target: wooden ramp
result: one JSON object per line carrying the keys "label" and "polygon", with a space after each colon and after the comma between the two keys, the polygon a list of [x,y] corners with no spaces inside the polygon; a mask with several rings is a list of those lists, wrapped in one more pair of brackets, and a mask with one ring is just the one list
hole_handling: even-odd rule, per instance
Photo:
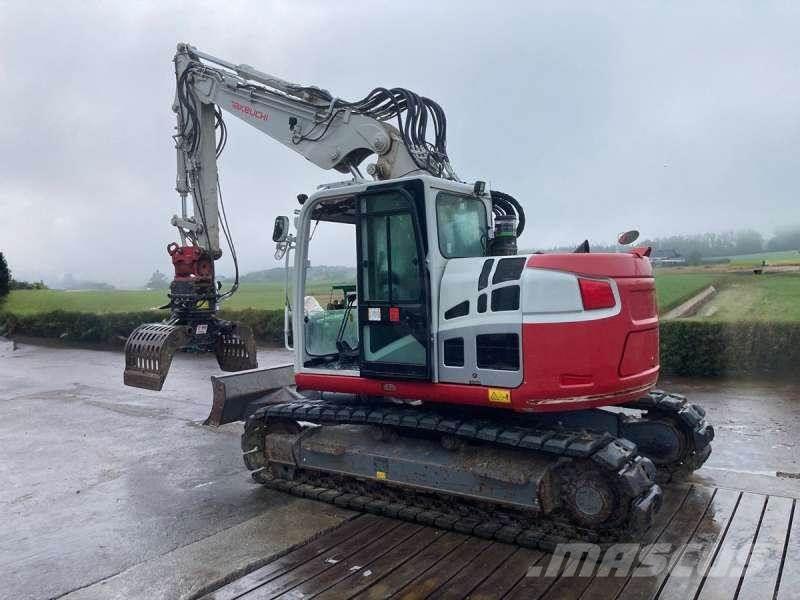
{"label": "wooden ramp", "polygon": [[703,600],[800,599],[800,528],[794,499],[704,486],[679,486],[666,489],[664,505],[655,524],[637,543],[604,551],[596,547],[575,548],[575,558],[560,549],[554,555],[372,515],[362,515],[245,575],[204,597],[208,600],[287,598],[298,599],[468,598],[561,599],[694,599]]}

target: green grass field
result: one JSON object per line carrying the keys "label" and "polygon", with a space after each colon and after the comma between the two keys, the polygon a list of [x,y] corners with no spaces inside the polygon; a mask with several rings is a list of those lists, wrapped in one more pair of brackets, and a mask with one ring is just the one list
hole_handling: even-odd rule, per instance
{"label": "green grass field", "polygon": [[733,267],[753,267],[762,265],[762,261],[766,261],[768,265],[779,265],[800,264],[800,252],[796,251],[782,251],[778,252],[767,252],[755,254],[722,257],[731,259],[729,265]]}
{"label": "green grass field", "polygon": [[701,273],[669,272],[657,271],[655,281],[657,293],[659,311],[663,313],[673,308],[682,302],[687,300],[707,286],[712,284],[720,278],[720,273]]}
{"label": "green grass field", "polygon": [[[166,290],[149,290],[72,291],[50,290],[16,290],[11,292],[6,302],[0,309],[18,315],[39,313],[58,310],[94,313],[120,313],[146,310],[164,305],[167,301]],[[283,306],[284,288],[282,283],[248,283],[241,285],[237,293],[223,304],[223,308],[234,309],[254,308],[259,309],[278,309]],[[331,284],[327,283],[318,283],[311,286],[311,293],[324,304],[328,300]]]}
{"label": "green grass field", "polygon": [[800,273],[778,273],[761,275],[745,274],[730,276],[717,296],[694,318],[699,319],[730,322],[747,320],[752,321],[778,321],[795,322],[800,321]]}

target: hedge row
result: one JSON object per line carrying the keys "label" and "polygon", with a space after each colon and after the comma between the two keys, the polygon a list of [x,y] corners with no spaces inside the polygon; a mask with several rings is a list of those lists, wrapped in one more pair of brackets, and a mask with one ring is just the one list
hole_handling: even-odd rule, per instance
{"label": "hedge row", "polygon": [[[800,363],[800,323],[741,322],[727,323],[685,320],[674,320],[661,323],[661,364],[664,372],[691,376],[794,374]],[[96,314],[56,311],[33,315],[0,315],[0,332],[38,337],[59,338],[82,343],[122,344],[126,336],[140,323],[160,321],[166,313],[153,311],[111,314]],[[259,342],[280,344],[283,340],[283,315],[281,310],[270,311],[250,309],[238,311],[223,311],[220,317],[249,324]]]}
{"label": "hedge row", "polygon": [[[58,338],[73,342],[123,345],[125,339],[138,325],[148,322],[159,322],[167,316],[166,311],[151,311],[99,314],[59,311],[28,315],[0,314],[0,333],[22,335],[35,337]],[[251,326],[258,341],[269,343],[283,343],[283,310],[272,311],[248,309],[237,311],[221,311],[220,318],[241,322]]]}
{"label": "hedge row", "polygon": [[693,376],[746,375],[795,375],[800,364],[800,323],[790,322],[723,322],[680,320],[661,322],[660,330],[661,348],[661,365],[664,372]]}
{"label": "hedge row", "polygon": [[9,335],[22,335],[47,338],[59,338],[75,342],[121,344],[134,328],[142,323],[162,320],[167,313],[159,311],[148,311],[123,313],[96,314],[79,312],[54,311],[43,313],[19,315],[11,314],[0,316],[0,325],[5,320],[5,329]]}

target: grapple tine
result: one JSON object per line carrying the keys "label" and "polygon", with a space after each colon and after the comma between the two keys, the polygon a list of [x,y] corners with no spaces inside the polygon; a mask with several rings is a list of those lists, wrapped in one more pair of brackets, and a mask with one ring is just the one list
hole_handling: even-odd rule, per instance
{"label": "grapple tine", "polygon": [[224,371],[239,371],[258,368],[255,339],[252,330],[248,325],[235,324],[232,330],[228,333],[221,334],[217,340],[216,347],[216,355],[220,368]]}
{"label": "grapple tine", "polygon": [[174,353],[187,343],[189,336],[189,328],[185,326],[175,326],[158,323],[150,323],[139,326],[128,338],[125,347],[125,361],[124,384],[129,386],[160,391],[168,373]]}

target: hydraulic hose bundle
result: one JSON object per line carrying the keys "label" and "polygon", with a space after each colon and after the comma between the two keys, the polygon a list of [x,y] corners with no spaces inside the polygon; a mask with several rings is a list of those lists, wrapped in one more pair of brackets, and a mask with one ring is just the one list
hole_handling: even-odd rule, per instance
{"label": "hydraulic hose bundle", "polygon": [[[347,110],[367,115],[379,121],[388,121],[395,118],[404,143],[417,167],[438,177],[455,178],[446,149],[446,116],[441,106],[435,101],[404,88],[375,88],[366,97],[354,102],[350,102],[334,98],[327,92],[318,88],[297,86],[297,93],[314,99],[332,103],[330,115],[314,129],[325,126],[322,133],[309,132],[303,139],[314,139],[314,135],[323,135],[333,118],[341,112]],[[427,136],[429,121],[433,127],[433,141],[429,141]]]}

